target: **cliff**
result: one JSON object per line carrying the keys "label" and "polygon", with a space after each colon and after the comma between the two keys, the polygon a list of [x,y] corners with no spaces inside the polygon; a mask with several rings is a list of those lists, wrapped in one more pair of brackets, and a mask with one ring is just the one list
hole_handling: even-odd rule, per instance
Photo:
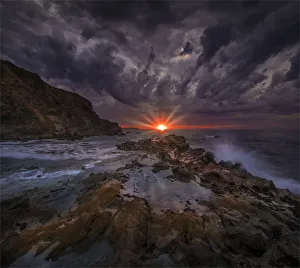
{"label": "cliff", "polygon": [[18,67],[7,61],[1,60],[1,139],[26,139],[49,138],[74,137],[98,135],[112,135],[121,134],[122,130],[117,123],[113,123],[107,120],[101,119],[98,116],[93,110],[91,102],[80,95],[57,88],[53,87],[46,83],[36,74]]}

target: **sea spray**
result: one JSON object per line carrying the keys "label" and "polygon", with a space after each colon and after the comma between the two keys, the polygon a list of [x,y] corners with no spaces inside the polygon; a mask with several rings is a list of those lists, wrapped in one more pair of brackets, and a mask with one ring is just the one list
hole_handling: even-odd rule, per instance
{"label": "sea spray", "polygon": [[213,150],[215,157],[217,161],[230,161],[234,163],[241,163],[242,167],[252,174],[256,176],[262,177],[266,179],[272,180],[277,187],[282,188],[286,188],[295,193],[300,193],[300,183],[295,180],[296,179],[290,178],[284,178],[274,174],[276,173],[270,164],[256,153],[255,151],[248,151],[235,145],[227,143],[218,143],[213,146]]}

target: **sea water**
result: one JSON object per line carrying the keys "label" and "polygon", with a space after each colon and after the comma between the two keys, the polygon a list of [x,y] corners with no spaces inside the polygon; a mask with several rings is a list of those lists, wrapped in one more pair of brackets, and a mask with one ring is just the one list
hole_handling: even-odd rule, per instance
{"label": "sea water", "polygon": [[[26,142],[16,142],[9,141],[1,142],[1,178],[0,183],[2,200],[21,191],[28,189],[75,178],[83,179],[92,173],[107,171],[112,172],[137,158],[136,153],[117,150],[116,145],[127,140],[137,140],[153,135],[153,132],[140,130],[138,135],[135,130],[125,136],[121,137],[113,136],[96,136],[74,141],[60,140],[37,140]],[[287,188],[294,192],[300,192],[299,183],[299,132],[251,130],[176,130],[164,132],[165,134],[172,133],[185,136],[192,147],[201,147],[214,152],[217,161],[223,160],[241,163],[244,168],[254,175],[273,180],[276,185],[281,188]]]}

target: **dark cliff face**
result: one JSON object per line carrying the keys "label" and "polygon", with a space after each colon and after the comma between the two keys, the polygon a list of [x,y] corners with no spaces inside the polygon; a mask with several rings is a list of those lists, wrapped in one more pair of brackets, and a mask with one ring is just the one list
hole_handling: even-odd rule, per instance
{"label": "dark cliff face", "polygon": [[122,131],[118,124],[102,119],[94,112],[90,101],[77,94],[53,87],[44,82],[38,75],[18,67],[7,61],[1,60],[1,139],[20,139],[51,138],[99,135],[114,135],[121,134]]}

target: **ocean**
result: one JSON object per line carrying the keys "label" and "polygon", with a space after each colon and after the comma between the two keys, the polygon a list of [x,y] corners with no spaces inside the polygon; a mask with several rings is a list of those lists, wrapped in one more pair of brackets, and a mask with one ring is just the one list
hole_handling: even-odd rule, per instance
{"label": "ocean", "polygon": [[[1,188],[1,200],[8,198],[23,191],[49,184],[58,183],[65,180],[83,179],[92,173],[113,171],[125,165],[130,159],[134,159],[134,153],[120,151],[116,148],[116,144],[129,140],[138,140],[152,135],[156,133],[144,130],[124,130],[128,134],[122,137],[112,136],[96,136],[74,141],[60,140],[36,140],[25,142],[9,141],[1,142],[1,178],[0,182]],[[171,133],[186,136],[192,148],[201,147],[214,152],[217,161],[229,161],[241,163],[244,168],[254,175],[272,180],[278,188],[288,188],[293,192],[300,193],[299,167],[299,131],[249,130],[194,130],[180,130],[166,131],[165,135]]]}

